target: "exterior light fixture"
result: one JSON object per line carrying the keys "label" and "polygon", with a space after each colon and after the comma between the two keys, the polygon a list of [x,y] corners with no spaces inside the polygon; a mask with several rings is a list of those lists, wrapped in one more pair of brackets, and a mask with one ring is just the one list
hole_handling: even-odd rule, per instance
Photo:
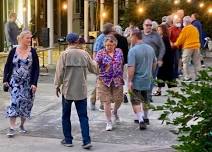
{"label": "exterior light fixture", "polygon": [[208,8],[208,13],[211,14],[212,14],[212,7]]}
{"label": "exterior light fixture", "polygon": [[106,18],[107,15],[106,12],[103,12],[102,15],[103,18]]}
{"label": "exterior light fixture", "polygon": [[67,4],[65,2],[63,5],[63,10],[67,10]]}
{"label": "exterior light fixture", "polygon": [[174,3],[176,5],[177,5],[181,2],[179,0],[175,0]]}
{"label": "exterior light fixture", "polygon": [[139,7],[138,10],[139,13],[143,13],[144,9],[141,7]]}
{"label": "exterior light fixture", "polygon": [[26,12],[26,7],[24,5],[23,10],[23,12]]}
{"label": "exterior light fixture", "polygon": [[203,8],[204,7],[204,3],[202,1],[199,5],[200,8]]}

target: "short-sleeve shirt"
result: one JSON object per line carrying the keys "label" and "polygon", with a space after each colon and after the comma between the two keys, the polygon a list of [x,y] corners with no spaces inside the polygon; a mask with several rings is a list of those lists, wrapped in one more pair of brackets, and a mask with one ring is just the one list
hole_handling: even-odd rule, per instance
{"label": "short-sleeve shirt", "polygon": [[95,59],[99,66],[99,77],[107,87],[113,86],[114,85],[116,87],[122,86],[124,84],[123,79],[123,64],[124,60],[122,50],[118,48],[116,48],[114,53],[113,57],[110,56],[105,49],[100,50],[97,54]]}
{"label": "short-sleeve shirt", "polygon": [[150,45],[142,43],[138,43],[140,44],[137,44],[133,47],[130,50],[128,54],[128,67],[133,66],[135,67],[135,71],[133,79],[133,85],[134,89],[139,90],[149,90],[153,79],[152,76],[152,71],[153,63],[156,62],[156,58],[154,50]]}
{"label": "short-sleeve shirt", "polygon": [[102,34],[99,35],[96,39],[95,44],[94,42],[94,47],[93,51],[96,52],[97,52],[102,49],[104,48],[104,40],[106,35],[102,33]]}

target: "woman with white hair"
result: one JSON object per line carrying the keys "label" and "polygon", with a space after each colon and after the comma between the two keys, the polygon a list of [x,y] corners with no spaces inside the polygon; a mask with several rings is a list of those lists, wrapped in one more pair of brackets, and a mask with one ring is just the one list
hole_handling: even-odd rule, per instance
{"label": "woman with white hair", "polygon": [[18,37],[18,43],[19,45],[15,48],[12,49],[9,54],[5,65],[4,72],[4,76],[3,80],[4,86],[9,88],[10,96],[11,94],[10,104],[7,109],[6,114],[6,118],[7,116],[10,120],[10,127],[7,134],[8,137],[13,137],[15,134],[16,122],[16,118],[20,116],[21,122],[19,128],[19,132],[23,133],[27,132],[24,127],[25,122],[26,118],[30,118],[32,108],[34,99],[34,96],[37,89],[37,85],[39,74],[39,61],[38,56],[35,49],[30,47],[32,35],[30,31],[22,31]]}
{"label": "woman with white hair", "polygon": [[104,104],[106,118],[107,120],[106,131],[111,131],[112,129],[112,121],[111,116],[112,118],[111,109],[111,100],[115,101],[114,102],[113,114],[115,118],[115,123],[119,123],[120,122],[118,114],[118,110],[120,107],[123,100],[123,83],[124,85],[123,76],[123,64],[124,60],[122,51],[118,48],[116,48],[117,44],[118,43],[116,38],[112,35],[109,35],[105,37],[104,44],[105,48],[99,51],[95,59],[97,61],[99,68],[100,71],[98,77],[98,90],[100,99]]}

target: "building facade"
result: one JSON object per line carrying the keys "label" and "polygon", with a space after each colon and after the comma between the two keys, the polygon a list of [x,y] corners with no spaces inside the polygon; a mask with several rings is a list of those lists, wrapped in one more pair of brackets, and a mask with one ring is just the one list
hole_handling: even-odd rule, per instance
{"label": "building facade", "polygon": [[[0,6],[4,9],[0,10],[0,11],[3,17],[0,21],[0,26],[4,29],[4,24],[8,21],[8,17],[10,13],[15,12],[17,15],[17,22],[18,26],[22,29],[30,29],[41,41],[42,32],[45,28],[49,29],[49,40],[50,46],[56,42],[58,38],[66,35],[67,33],[72,31],[86,36],[84,38],[88,37],[88,31],[100,31],[104,22],[109,21],[118,24],[119,17],[118,12],[118,8],[123,8],[124,5],[128,6],[129,0],[0,0]],[[1,51],[3,50],[2,48],[6,47],[4,41],[5,41],[3,29],[0,33],[0,43]],[[112,9],[110,12],[110,16],[106,17],[102,16],[107,8]],[[114,20],[110,20],[107,18],[114,18]],[[38,44],[42,45],[42,41]]]}

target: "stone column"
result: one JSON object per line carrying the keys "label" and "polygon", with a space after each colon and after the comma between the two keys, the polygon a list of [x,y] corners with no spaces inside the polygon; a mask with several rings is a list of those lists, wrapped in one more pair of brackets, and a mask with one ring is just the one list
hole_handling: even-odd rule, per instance
{"label": "stone column", "polygon": [[94,12],[94,1],[90,1],[90,21],[91,31],[94,31],[95,30],[94,19],[94,15],[95,17]]}
{"label": "stone column", "polygon": [[88,0],[84,0],[84,38],[87,43],[88,39],[88,33],[89,19],[89,11],[88,13],[89,9],[89,1]]}
{"label": "stone column", "polygon": [[73,32],[73,11],[74,7],[73,4],[73,0],[68,0],[67,9],[67,21],[68,29],[68,33]]}
{"label": "stone column", "polygon": [[[47,0],[47,26],[49,29],[49,47],[52,48],[54,43],[54,25],[53,10],[53,0]],[[50,48],[48,51],[48,64],[52,64],[52,51]]]}
{"label": "stone column", "polygon": [[61,10],[62,12],[61,8],[62,10],[61,5],[61,0],[57,0],[58,8],[57,7],[58,18],[57,19],[58,23],[57,21],[58,29],[58,36],[61,36]]}
{"label": "stone column", "polygon": [[118,25],[118,0],[114,0],[114,13],[113,11],[114,15],[114,25]]}
{"label": "stone column", "polygon": [[125,7],[128,8],[129,6],[129,0],[125,0]]}
{"label": "stone column", "polygon": [[100,17],[100,31],[102,31],[103,30],[104,18],[102,15],[104,12],[104,0],[100,0],[100,15],[99,13]]}
{"label": "stone column", "polygon": [[1,15],[0,20],[0,30],[1,28],[0,33],[0,52],[4,51],[4,27],[3,14],[4,6],[3,8],[4,5],[3,0],[1,0],[0,3],[0,17]]}
{"label": "stone column", "polygon": [[24,9],[23,12],[24,10],[23,14],[24,22],[24,27],[22,28],[27,29],[29,29],[28,24],[28,0],[25,0],[24,3],[24,7],[23,5]]}

